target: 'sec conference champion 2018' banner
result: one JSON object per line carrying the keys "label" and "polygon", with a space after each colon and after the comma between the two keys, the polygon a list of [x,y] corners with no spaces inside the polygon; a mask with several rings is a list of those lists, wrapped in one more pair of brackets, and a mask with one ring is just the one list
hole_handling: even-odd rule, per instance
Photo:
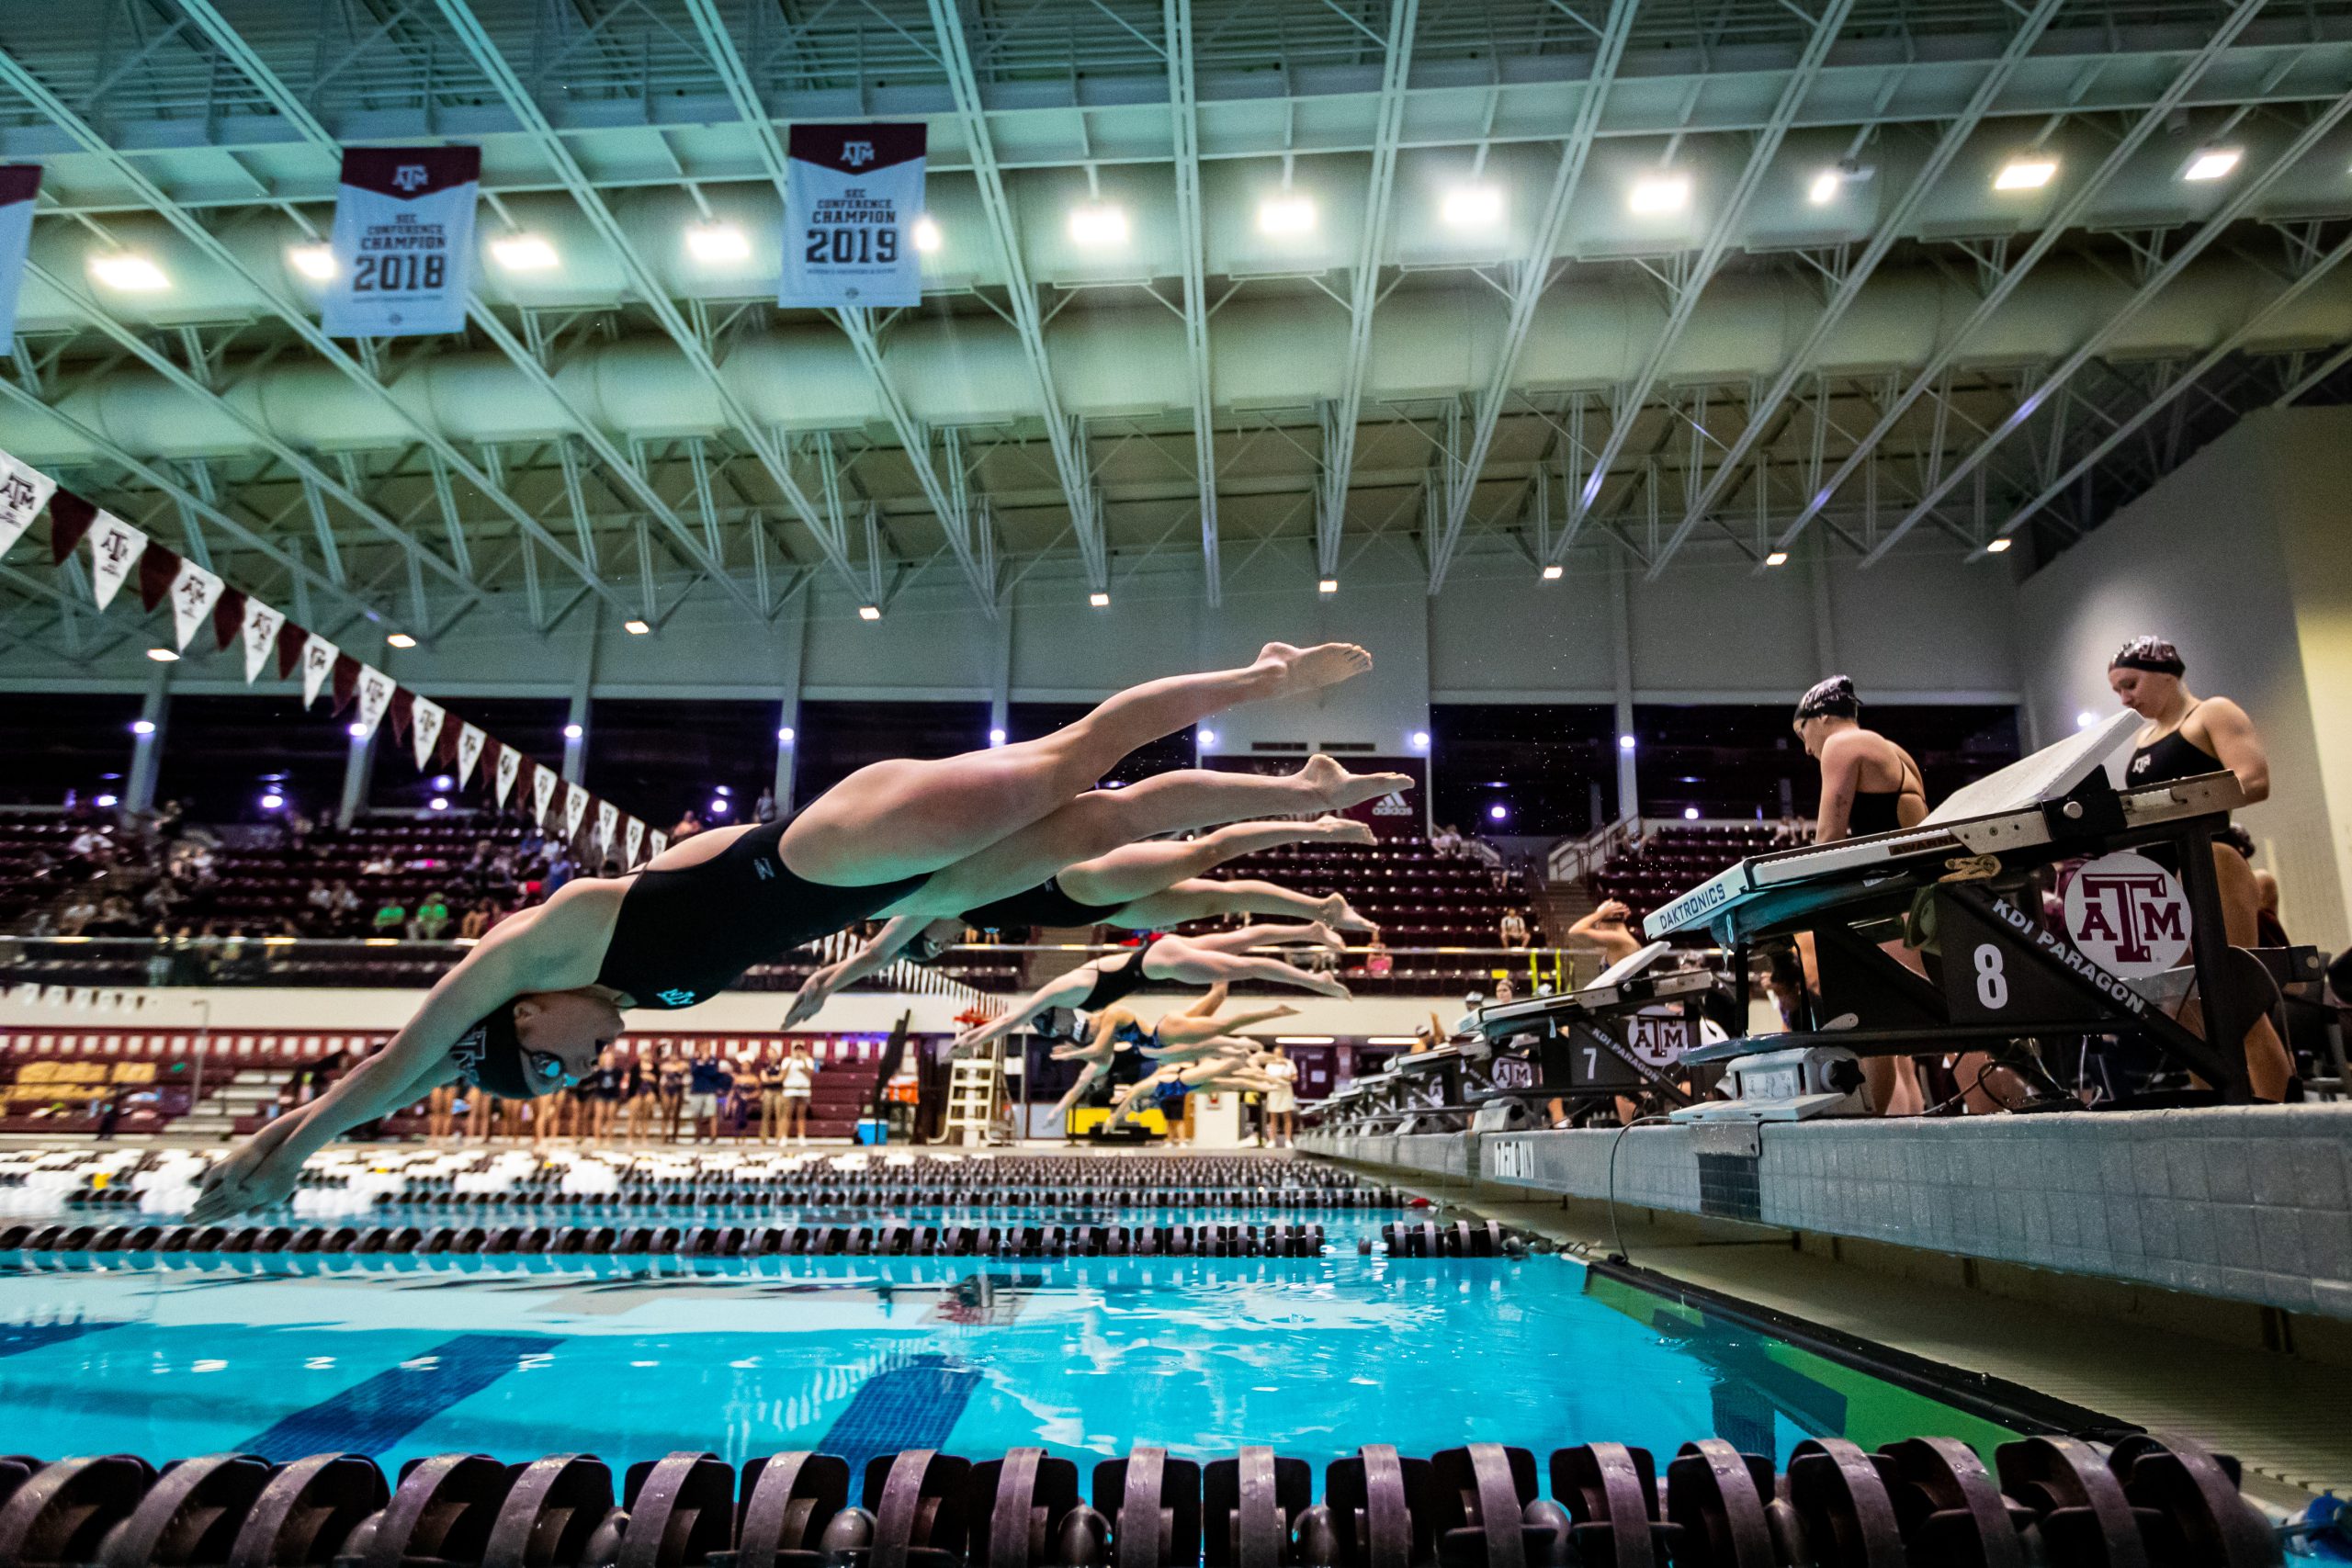
{"label": "'sec conference champion 2018' banner", "polygon": [[922,300],[919,259],[912,243],[911,227],[922,211],[927,128],[919,124],[795,125],[791,131],[779,303],[789,308],[913,306]]}
{"label": "'sec conference champion 2018' banner", "polygon": [[17,307],[42,171],[39,165],[0,165],[0,355],[9,352],[13,344]]}
{"label": "'sec conference champion 2018' banner", "polygon": [[322,328],[333,336],[400,336],[455,333],[466,321],[481,156],[477,147],[346,150],[331,244],[335,271],[324,299]]}

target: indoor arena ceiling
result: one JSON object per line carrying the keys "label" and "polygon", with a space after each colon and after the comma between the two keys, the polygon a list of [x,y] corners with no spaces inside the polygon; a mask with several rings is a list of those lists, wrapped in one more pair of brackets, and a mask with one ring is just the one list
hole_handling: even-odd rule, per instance
{"label": "indoor arena ceiling", "polygon": [[[0,160],[46,165],[11,375],[0,380],[0,443],[248,588],[294,606],[434,630],[484,612],[548,625],[588,600],[657,625],[686,596],[724,595],[765,616],[815,579],[878,604],[920,576],[960,581],[988,604],[1043,563],[1081,593],[1144,563],[1190,560],[1207,603],[1267,550],[1338,578],[1369,540],[1412,540],[1436,590],[1461,559],[1544,567],[1611,554],[1656,575],[1692,558],[1770,566],[1817,544],[1835,564],[1922,549],[1969,571],[2017,536],[2058,548],[2253,408],[2335,392],[2351,336],[2352,1],[1727,0],[84,0],[0,8]],[[481,258],[464,336],[360,342],[324,337],[305,257],[330,224],[341,146],[448,141],[483,148]],[[933,249],[921,309],[838,315],[775,307],[783,131],[795,119],[927,121]],[[17,622],[68,612],[47,568],[0,567]]]}

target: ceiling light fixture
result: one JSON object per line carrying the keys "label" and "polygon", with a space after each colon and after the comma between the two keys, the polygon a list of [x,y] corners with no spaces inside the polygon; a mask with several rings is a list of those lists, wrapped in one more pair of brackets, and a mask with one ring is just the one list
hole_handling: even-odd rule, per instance
{"label": "ceiling light fixture", "polygon": [[560,265],[560,256],[554,246],[545,238],[535,233],[518,232],[494,240],[490,247],[493,259],[507,271],[523,273],[552,270]]}
{"label": "ceiling light fixture", "polygon": [[911,242],[918,252],[925,254],[937,253],[944,245],[944,233],[939,224],[929,215],[917,216],[911,225],[910,231]]}
{"label": "ceiling light fixture", "polygon": [[1283,191],[1261,199],[1257,213],[1257,223],[1261,234],[1277,237],[1295,237],[1313,232],[1317,225],[1317,212],[1312,198],[1303,193]]}
{"label": "ceiling light fixture", "polygon": [[866,604],[859,607],[858,614],[861,619],[869,622],[876,622],[882,618],[882,611],[877,605]]}
{"label": "ceiling light fixture", "polygon": [[134,252],[119,251],[95,254],[88,260],[88,270],[96,281],[108,288],[124,292],[157,292],[170,288],[170,279],[156,262],[145,255]]}
{"label": "ceiling light fixture", "polygon": [[1764,564],[1768,567],[1779,567],[1786,564],[1790,557],[1786,550],[1775,550],[1765,556]]}
{"label": "ceiling light fixture", "polygon": [[1679,211],[1688,207],[1691,195],[1691,182],[1689,175],[1677,171],[1661,170],[1644,175],[1636,179],[1627,194],[1628,210],[1638,216],[1658,216]]}
{"label": "ceiling light fixture", "polygon": [[315,281],[331,281],[338,270],[331,245],[323,243],[309,243],[288,247],[287,255],[288,263],[298,273]]}
{"label": "ceiling light fixture", "polygon": [[1124,245],[1129,241],[1130,230],[1128,219],[1123,209],[1106,202],[1073,207],[1069,218],[1069,231],[1073,243],[1091,248],[1111,248]]}
{"label": "ceiling light fixture", "polygon": [[1089,603],[1091,606],[1098,609],[1110,607],[1110,595],[1105,592],[1093,592],[1089,594]]}
{"label": "ceiling light fixture", "polygon": [[1505,200],[1501,188],[1489,185],[1462,185],[1450,189],[1442,198],[1440,211],[1442,221],[1454,229],[1488,229],[1500,224],[1505,211]]}
{"label": "ceiling light fixture", "polygon": [[733,223],[714,220],[689,226],[685,231],[685,242],[689,254],[696,260],[706,264],[719,265],[747,262],[753,253],[748,233]]}
{"label": "ceiling light fixture", "polygon": [[1555,563],[1543,565],[1539,577],[1544,581],[1559,581],[1564,576],[1564,569],[1561,565]]}
{"label": "ceiling light fixture", "polygon": [[388,646],[401,649],[413,649],[417,646],[417,639],[410,634],[396,631],[387,635],[385,639]]}
{"label": "ceiling light fixture", "polygon": [[2189,182],[2206,182],[2221,179],[2232,173],[2242,163],[2243,150],[2233,147],[2208,147],[2199,150],[2184,169],[2180,178]]}
{"label": "ceiling light fixture", "polygon": [[1984,547],[1987,553],[1994,554],[2006,553],[2011,547],[2013,542],[2010,537],[2004,536],[1988,540]]}
{"label": "ceiling light fixture", "polygon": [[166,663],[177,661],[181,657],[178,652],[171,649],[158,646],[149,648],[146,651],[146,657],[156,662]]}
{"label": "ceiling light fixture", "polygon": [[2049,184],[2054,177],[2060,165],[2054,156],[2042,152],[2033,152],[2011,159],[1997,172],[1994,184],[1996,191],[2014,191],[2038,189]]}
{"label": "ceiling light fixture", "polygon": [[624,628],[629,635],[636,636],[648,635],[651,629],[650,624],[641,618],[631,618],[624,622]]}

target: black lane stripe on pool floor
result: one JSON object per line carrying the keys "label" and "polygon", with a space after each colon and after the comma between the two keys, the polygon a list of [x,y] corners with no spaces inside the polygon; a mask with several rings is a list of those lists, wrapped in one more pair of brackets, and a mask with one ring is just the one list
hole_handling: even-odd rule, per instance
{"label": "black lane stripe on pool floor", "polygon": [[355,1452],[377,1457],[427,1421],[513,1371],[524,1357],[552,1351],[561,1341],[542,1336],[481,1334],[455,1337],[403,1364],[371,1376],[321,1403],[291,1414],[236,1447],[236,1451],[256,1454],[276,1463],[322,1452]]}
{"label": "black lane stripe on pool floor", "polygon": [[862,1476],[867,1461],[877,1455],[944,1447],[980,1378],[978,1370],[954,1359],[935,1353],[921,1353],[866,1380],[816,1448],[817,1451],[841,1457],[848,1462],[852,1478]]}

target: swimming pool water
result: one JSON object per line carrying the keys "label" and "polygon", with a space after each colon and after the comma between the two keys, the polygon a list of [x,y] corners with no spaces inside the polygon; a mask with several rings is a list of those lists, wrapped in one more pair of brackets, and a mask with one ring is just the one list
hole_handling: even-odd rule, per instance
{"label": "swimming pool water", "polygon": [[1958,1435],[1988,1452],[2006,1429],[1747,1328],[1646,1294],[1564,1258],[1403,1260],[1358,1256],[1350,1244],[1318,1259],[583,1258],[250,1258],[153,1266],[115,1258],[67,1269],[12,1265],[0,1273],[0,1447],[47,1456],[130,1450],[153,1459],[234,1450],[281,1459],[330,1450],[366,1452],[385,1464],[455,1450],[515,1460],[570,1450],[629,1461],[706,1448],[730,1460],[816,1448],[851,1459],[914,1447],[982,1457],[1033,1445],[1087,1461],[1149,1443],[1204,1459],[1258,1443],[1321,1463],[1373,1441],[1423,1454],[1476,1440],[1549,1449],[1605,1438],[1670,1453],[1686,1439],[1718,1434],[1781,1462],[1805,1436],[1848,1436],[1867,1445],[1919,1434]]}

